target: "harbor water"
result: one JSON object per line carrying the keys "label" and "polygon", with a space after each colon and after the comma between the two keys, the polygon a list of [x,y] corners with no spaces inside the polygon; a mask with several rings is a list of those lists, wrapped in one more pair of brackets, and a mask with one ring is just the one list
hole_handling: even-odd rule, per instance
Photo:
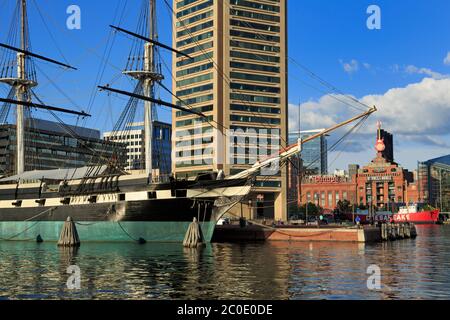
{"label": "harbor water", "polygon": [[[418,239],[373,244],[333,243],[290,243],[286,242],[229,244],[211,244],[202,249],[184,249],[181,244],[169,244],[91,243],[83,242],[78,250],[57,248],[56,243],[10,242],[0,241],[0,299],[276,299],[450,299],[450,226],[417,226]],[[368,288],[368,268],[375,265],[379,267],[381,279],[381,288]],[[67,273],[68,266],[77,266],[79,273],[79,288],[68,288],[67,283],[72,274]]]}

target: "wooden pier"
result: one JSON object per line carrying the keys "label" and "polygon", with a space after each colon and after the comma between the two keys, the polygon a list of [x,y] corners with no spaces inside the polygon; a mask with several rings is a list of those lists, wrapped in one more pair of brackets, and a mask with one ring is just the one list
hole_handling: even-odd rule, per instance
{"label": "wooden pier", "polygon": [[391,241],[409,238],[413,238],[417,235],[416,230],[414,225],[393,224],[385,227],[381,226],[364,226],[356,227],[328,226],[313,227],[309,226],[288,226],[270,227],[257,224],[250,224],[244,227],[237,225],[229,225],[217,226],[213,238],[213,242],[241,242],[264,241],[279,241],[302,242],[340,242],[371,243],[385,241]]}

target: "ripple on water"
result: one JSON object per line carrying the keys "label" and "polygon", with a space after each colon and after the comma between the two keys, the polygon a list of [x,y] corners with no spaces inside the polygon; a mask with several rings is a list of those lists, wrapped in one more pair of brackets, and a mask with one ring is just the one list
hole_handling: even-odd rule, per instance
{"label": "ripple on water", "polygon": [[[447,273],[450,266],[450,226],[418,226],[418,239],[369,245],[326,243],[213,244],[201,250],[186,250],[177,244],[97,244],[83,243],[80,249],[70,251],[58,249],[53,243],[26,243],[0,242],[0,299],[334,299],[450,299],[450,278]],[[380,266],[382,275],[382,289],[378,291],[367,290],[367,267],[374,264]],[[67,266],[77,264],[81,270],[81,290],[68,290],[66,284],[68,277]]]}

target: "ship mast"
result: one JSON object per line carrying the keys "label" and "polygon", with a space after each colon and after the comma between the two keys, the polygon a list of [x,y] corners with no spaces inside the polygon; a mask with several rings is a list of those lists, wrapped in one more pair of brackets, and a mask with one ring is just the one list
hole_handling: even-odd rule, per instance
{"label": "ship mast", "polygon": [[16,71],[16,76],[8,76],[0,78],[0,82],[7,84],[14,88],[17,101],[16,102],[16,174],[22,174],[25,170],[25,117],[24,115],[27,107],[26,104],[30,102],[31,95],[29,94],[31,88],[37,86],[37,82],[33,76],[29,74],[27,65],[29,44],[29,40],[27,14],[27,0],[18,0],[18,4],[20,7],[20,49],[1,44],[3,48],[12,49],[17,52],[16,57],[17,70]]}
{"label": "ship mast", "polygon": [[124,71],[124,73],[139,80],[142,83],[144,96],[150,99],[144,101],[144,138],[145,160],[145,170],[147,175],[151,175],[153,167],[152,162],[153,155],[152,154],[153,126],[153,113],[154,103],[150,100],[155,98],[155,84],[164,78],[157,68],[156,57],[156,47],[154,43],[158,38],[156,20],[156,0],[149,0],[148,25],[148,41],[144,45],[144,62],[142,70]]}
{"label": "ship mast", "polygon": [[[15,34],[9,37],[6,43],[0,43],[0,47],[9,52],[15,52],[15,55],[5,54],[5,58],[0,61],[0,83],[8,84],[12,88],[10,94],[6,99],[0,97],[0,102],[16,107],[16,157],[15,166],[16,175],[22,175],[25,171],[25,145],[26,125],[25,116],[31,108],[36,109],[46,110],[54,112],[71,114],[83,117],[91,116],[83,111],[76,111],[58,107],[47,105],[43,103],[37,104],[32,102],[32,95],[36,96],[32,89],[38,85],[36,77],[36,73],[33,59],[41,60],[69,69],[78,70],[69,65],[30,51],[30,41],[26,0],[17,0],[16,5],[18,29],[13,26],[13,30],[18,30],[18,38]],[[15,45],[16,38],[21,43],[16,46]],[[16,99],[11,98],[15,95]]]}
{"label": "ship mast", "polygon": [[[16,173],[19,175],[25,171],[25,132],[24,105],[17,105],[16,120],[16,138],[17,144],[16,167]],[[26,55],[20,51],[17,55],[17,77],[19,80],[16,89],[16,97],[18,101],[27,101],[27,93],[28,89],[26,84]],[[26,42],[25,25],[27,7],[26,9],[26,0],[21,0],[21,50],[27,50],[25,42]]]}

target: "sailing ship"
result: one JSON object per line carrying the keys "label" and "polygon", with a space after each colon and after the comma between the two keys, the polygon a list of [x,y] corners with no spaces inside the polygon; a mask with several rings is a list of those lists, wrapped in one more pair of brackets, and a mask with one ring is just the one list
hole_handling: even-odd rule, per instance
{"label": "sailing ship", "polygon": [[[16,129],[17,133],[16,160],[16,174],[0,179],[0,240],[32,240],[57,241],[64,222],[69,216],[75,221],[80,239],[84,241],[182,241],[190,223],[196,218],[200,223],[206,241],[210,241],[217,221],[250,193],[255,178],[261,169],[276,163],[284,163],[300,152],[302,144],[360,119],[365,119],[377,109],[374,107],[359,115],[298,143],[283,149],[278,155],[259,161],[249,169],[225,178],[223,172],[209,172],[199,175],[193,180],[179,179],[173,175],[165,177],[156,175],[152,167],[152,155],[153,113],[155,105],[161,105],[205,117],[202,113],[156,99],[154,87],[164,78],[156,62],[157,48],[162,48],[185,56],[189,56],[157,41],[156,26],[156,5],[154,0],[148,2],[147,36],[114,26],[110,27],[133,38],[144,41],[143,56],[140,69],[127,70],[125,74],[137,80],[136,90],[132,92],[112,88],[108,85],[100,86],[101,90],[127,96],[134,101],[144,101],[145,159],[145,173],[136,174],[124,171],[113,159],[106,159],[103,165],[79,168],[52,170],[25,171],[25,123],[24,112],[28,107],[89,117],[87,113],[47,105],[41,101],[33,103],[33,87],[37,86],[36,74],[28,71],[31,59],[39,59],[68,68],[74,67],[29,51],[27,30],[27,0],[18,0],[21,13],[21,48],[7,44],[0,44],[6,50],[17,53],[17,73],[15,77],[1,78],[0,81],[12,87],[16,97],[0,98],[0,102],[16,106]],[[125,112],[119,119],[127,118]]]}

